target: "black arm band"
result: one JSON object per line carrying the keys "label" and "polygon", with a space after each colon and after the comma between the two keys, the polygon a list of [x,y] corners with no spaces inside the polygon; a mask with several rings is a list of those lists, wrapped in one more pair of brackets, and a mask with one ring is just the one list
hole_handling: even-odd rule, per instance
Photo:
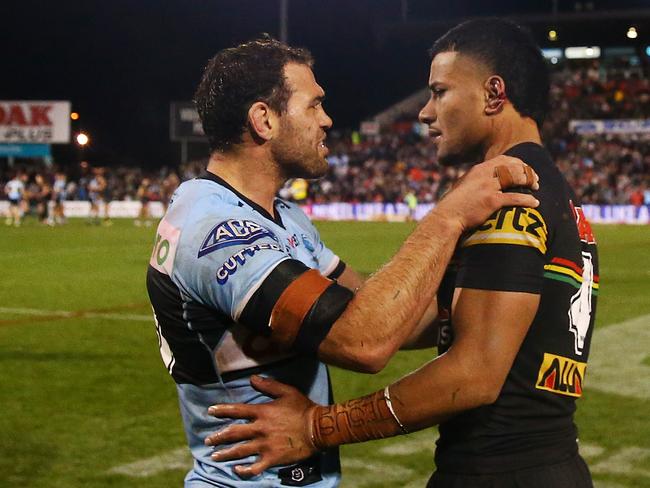
{"label": "black arm band", "polygon": [[335,269],[328,275],[327,276],[328,278],[336,280],[337,279],[342,275],[346,268],[346,264],[343,260],[339,260],[339,262]]}
{"label": "black arm band", "polygon": [[310,269],[304,264],[297,260],[289,259],[278,264],[248,301],[240,317],[239,321],[254,330],[267,335],[271,332],[268,326],[273,308],[285,289],[297,278]]}
{"label": "black arm band", "polygon": [[305,318],[294,342],[293,349],[299,352],[312,355],[316,355],[319,347],[321,343],[325,338],[333,325],[343,312],[355,294],[352,291],[338,284],[333,284],[328,287],[314,304]]}

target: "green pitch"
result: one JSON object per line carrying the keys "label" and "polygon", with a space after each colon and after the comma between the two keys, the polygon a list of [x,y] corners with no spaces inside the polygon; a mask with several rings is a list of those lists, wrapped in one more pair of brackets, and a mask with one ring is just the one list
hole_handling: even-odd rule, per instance
{"label": "green pitch", "polygon": [[[64,227],[48,228],[29,221],[21,228],[0,227],[0,486],[40,488],[106,487],[179,487],[189,464],[174,387],[159,358],[157,341],[146,296],[144,274],[154,236],[153,228],[137,228],[124,219],[109,227],[88,226],[82,221],[74,221]],[[650,486],[650,304],[650,227],[603,226],[595,228],[601,249],[601,285],[598,320],[583,397],[578,403],[578,420],[582,453],[590,463],[598,488],[626,488]],[[405,437],[355,446],[346,446],[342,451],[345,487],[422,487],[433,467],[432,452],[435,428]],[[324,240],[358,271],[371,273],[390,257],[413,226],[406,224],[384,224],[319,223]],[[400,353],[381,374],[371,376],[332,371],[338,400],[374,391],[433,357],[433,351]]]}

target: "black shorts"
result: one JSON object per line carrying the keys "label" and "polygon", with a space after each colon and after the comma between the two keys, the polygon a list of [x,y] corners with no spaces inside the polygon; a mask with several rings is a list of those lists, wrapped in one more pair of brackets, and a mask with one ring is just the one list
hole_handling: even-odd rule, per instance
{"label": "black shorts", "polygon": [[481,475],[466,475],[435,472],[429,480],[426,488],[593,488],[590,472],[584,460],[577,454],[570,459],[556,464],[535,467],[511,472]]}
{"label": "black shorts", "polygon": [[20,199],[13,199],[9,198],[9,205],[12,206],[19,206],[21,201]]}

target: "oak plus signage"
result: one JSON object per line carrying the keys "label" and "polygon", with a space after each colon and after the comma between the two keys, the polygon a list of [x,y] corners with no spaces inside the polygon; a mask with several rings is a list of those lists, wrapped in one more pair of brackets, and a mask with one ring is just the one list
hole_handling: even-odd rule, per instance
{"label": "oak plus signage", "polygon": [[47,143],[70,143],[70,110],[71,106],[69,101],[14,101],[0,100],[0,143],[19,143],[23,144],[32,143],[42,144]]}

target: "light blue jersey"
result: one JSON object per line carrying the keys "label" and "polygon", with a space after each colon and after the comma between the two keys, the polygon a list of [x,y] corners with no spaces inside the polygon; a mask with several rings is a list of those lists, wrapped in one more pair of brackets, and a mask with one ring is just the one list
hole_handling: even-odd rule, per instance
{"label": "light blue jersey", "polygon": [[278,350],[268,339],[270,325],[252,320],[257,316],[249,301],[280,263],[290,260],[298,261],[326,276],[341,267],[340,259],[323,244],[316,229],[299,207],[279,199],[275,199],[275,218],[214,175],[208,175],[183,183],[174,194],[168,210],[159,225],[148,273],[147,285],[154,311],[161,355],[165,365],[177,384],[181,412],[188,441],[195,463],[185,482],[185,487],[272,487],[289,486],[336,487],[341,476],[337,449],[319,455],[297,466],[274,468],[251,480],[241,480],[231,469],[242,461],[216,463],[209,458],[214,448],[204,446],[204,438],[229,424],[229,419],[217,419],[207,414],[209,405],[233,402],[260,403],[271,400],[250,387],[250,374],[262,374],[296,386],[318,404],[328,404],[332,401],[327,368],[314,355],[306,356]]}

